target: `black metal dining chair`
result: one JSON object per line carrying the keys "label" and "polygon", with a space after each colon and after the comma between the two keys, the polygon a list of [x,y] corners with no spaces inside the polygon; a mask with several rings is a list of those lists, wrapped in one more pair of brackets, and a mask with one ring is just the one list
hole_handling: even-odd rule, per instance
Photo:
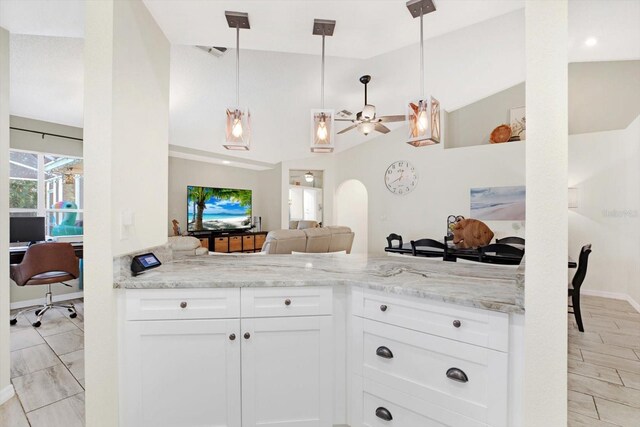
{"label": "black metal dining chair", "polygon": [[[443,250],[443,257],[446,253],[446,245],[443,243],[429,238],[420,239],[415,241],[411,240],[412,255],[417,257],[417,247],[431,247]],[[439,256],[438,254],[434,256]]]}
{"label": "black metal dining chair", "polygon": [[386,237],[388,244],[387,248],[389,249],[393,249],[394,248],[393,243],[394,241],[398,241],[399,243],[397,247],[398,249],[402,248],[403,244],[403,240],[402,236],[399,235],[394,233],[391,233],[390,235]]}
{"label": "black metal dining chair", "polygon": [[[513,258],[518,258],[520,261],[524,255],[524,250],[507,244],[497,243],[493,243],[479,248],[479,262],[488,262],[498,264],[514,264]],[[505,255],[510,255],[509,260],[500,258]],[[495,252],[495,256],[489,255]]]}
{"label": "black metal dining chair", "polygon": [[591,252],[592,244],[588,244],[582,247],[579,257],[578,266],[568,289],[568,296],[572,298],[572,303],[573,313],[580,332],[584,332],[584,329],[581,315],[580,304],[580,290],[586,275],[588,263],[588,259]]}
{"label": "black metal dining chair", "polygon": [[520,237],[514,236],[510,236],[500,239],[496,239],[496,244],[519,244],[524,245],[525,243],[525,239]]}

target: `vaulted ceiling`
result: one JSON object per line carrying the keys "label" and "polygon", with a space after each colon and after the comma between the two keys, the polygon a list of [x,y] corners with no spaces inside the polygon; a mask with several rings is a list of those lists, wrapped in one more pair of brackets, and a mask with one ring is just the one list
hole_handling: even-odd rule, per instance
{"label": "vaulted ceiling", "polygon": [[[241,33],[241,103],[251,108],[254,127],[253,149],[242,156],[249,159],[272,162],[308,156],[309,110],[320,106],[320,38],[310,34],[313,18],[337,19],[335,36],[327,40],[326,103],[328,107],[356,112],[362,104],[362,86],[357,80],[361,74],[371,74],[370,99],[378,108],[378,114],[403,114],[406,101],[419,95],[418,50],[418,21],[411,18],[402,0],[388,1],[242,1],[143,0],[173,45],[171,65],[171,144],[214,153],[223,153],[223,109],[234,102],[235,66],[233,52],[217,58],[193,47],[197,45],[234,46],[235,35],[224,19],[224,9],[249,11],[252,29]],[[446,110],[458,108],[524,80],[524,2],[520,0],[435,0],[438,10],[425,18],[427,90],[437,96]],[[0,25],[12,31],[11,60],[11,114],[82,127],[82,118],[84,2],[80,0],[1,0],[0,5]],[[570,61],[590,61],[640,59],[640,2],[633,0],[570,0]],[[356,131],[337,138],[338,149],[345,149],[368,140]],[[599,43],[588,48],[584,43],[587,37],[596,37]]]}

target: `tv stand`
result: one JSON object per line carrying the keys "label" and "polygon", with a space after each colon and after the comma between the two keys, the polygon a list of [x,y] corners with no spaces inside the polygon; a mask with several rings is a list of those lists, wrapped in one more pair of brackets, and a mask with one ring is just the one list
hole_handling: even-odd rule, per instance
{"label": "tv stand", "polygon": [[227,253],[239,253],[243,252],[247,253],[260,252],[266,238],[268,232],[234,231],[198,231],[189,233],[202,241],[207,238],[208,242],[208,247],[210,252]]}

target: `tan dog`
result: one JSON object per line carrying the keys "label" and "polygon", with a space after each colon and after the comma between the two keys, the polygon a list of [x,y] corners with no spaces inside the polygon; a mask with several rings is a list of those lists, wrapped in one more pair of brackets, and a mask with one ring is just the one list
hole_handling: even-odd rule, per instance
{"label": "tan dog", "polygon": [[494,237],[494,234],[486,224],[476,219],[462,219],[454,224],[451,228],[453,233],[453,243],[459,248],[476,248],[482,246],[488,245]]}

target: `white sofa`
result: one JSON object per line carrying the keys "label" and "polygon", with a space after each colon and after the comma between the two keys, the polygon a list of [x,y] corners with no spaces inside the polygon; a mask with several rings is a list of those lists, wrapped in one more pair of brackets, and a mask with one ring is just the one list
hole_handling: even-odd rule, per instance
{"label": "white sofa", "polygon": [[263,246],[262,251],[270,254],[290,254],[293,252],[320,253],[339,252],[343,251],[350,253],[354,238],[354,234],[349,227],[339,226],[330,226],[321,228],[313,228],[293,230],[277,230],[269,232]]}
{"label": "white sofa", "polygon": [[167,240],[173,252],[173,258],[176,259],[188,256],[204,255],[208,253],[208,249],[201,246],[200,240],[192,236],[172,236]]}

